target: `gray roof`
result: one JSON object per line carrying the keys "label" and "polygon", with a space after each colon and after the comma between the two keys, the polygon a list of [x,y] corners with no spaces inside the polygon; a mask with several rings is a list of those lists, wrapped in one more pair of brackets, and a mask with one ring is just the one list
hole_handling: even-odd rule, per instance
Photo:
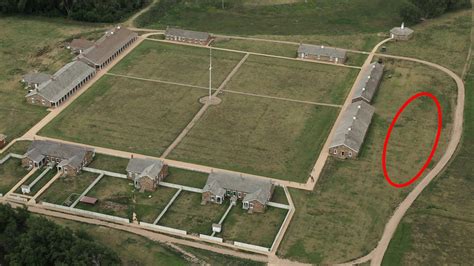
{"label": "gray roof", "polygon": [[140,174],[139,178],[140,177],[144,177],[144,176],[153,178],[157,178],[162,169],[164,164],[161,160],[151,159],[131,158],[127,166],[126,171],[129,172]]}
{"label": "gray roof", "polygon": [[208,40],[210,36],[210,34],[206,32],[202,32],[187,30],[169,27],[168,27],[165,34],[167,35],[174,36],[184,37],[184,38],[201,40],[204,41]]}
{"label": "gray roof", "polygon": [[351,149],[356,152],[359,152],[364,140],[366,134],[370,125],[375,108],[369,104],[364,101],[359,101],[350,104],[347,108],[342,115],[341,120],[338,124],[330,146],[331,148],[343,145]]}
{"label": "gray roof", "polygon": [[7,138],[7,136],[3,134],[0,133],[0,140],[3,140]]}
{"label": "gray roof", "polygon": [[90,148],[67,144],[46,140],[36,140],[31,143],[25,156],[26,157],[36,162],[41,161],[45,156],[49,156],[59,158],[63,160],[59,165],[70,165],[76,167],[80,167],[80,165],[84,160],[85,157],[88,152],[94,152],[94,149]]}
{"label": "gray roof", "polygon": [[38,94],[47,100],[52,102],[56,102],[66,95],[68,93],[88,76],[94,73],[95,69],[80,61],[74,61],[67,64],[54,74],[52,78],[45,82],[41,84],[38,88],[27,95],[27,97],[33,95]]}
{"label": "gray roof", "polygon": [[362,70],[362,77],[356,85],[356,89],[352,99],[363,98],[368,102],[372,102],[371,101],[377,90],[381,79],[383,75],[384,65],[374,62]]}
{"label": "gray roof", "polygon": [[209,174],[206,184],[203,189],[204,192],[210,192],[215,195],[224,196],[226,190],[233,190],[247,193],[243,200],[248,201],[256,200],[264,204],[265,204],[270,200],[272,192],[273,184],[271,180],[260,179],[243,174],[232,173],[219,171],[217,172],[213,172]]}
{"label": "gray roof", "polygon": [[30,85],[35,84],[39,84],[43,83],[47,81],[51,78],[51,75],[44,73],[38,72],[40,73],[35,72],[26,74],[22,77],[22,81]]}
{"label": "gray roof", "polygon": [[94,44],[95,43],[86,39],[73,39],[71,43],[69,45],[70,48],[74,50],[80,50],[80,49],[84,50],[89,48],[93,46]]}
{"label": "gray roof", "polygon": [[109,30],[91,47],[78,56],[78,58],[83,58],[89,62],[97,65],[101,65],[126,44],[134,38],[138,36],[138,34],[128,29],[123,27],[118,26]]}
{"label": "gray roof", "polygon": [[337,58],[345,58],[346,56],[346,52],[345,50],[331,47],[327,47],[322,45],[301,44],[298,49],[298,53],[303,53],[313,55],[317,55],[330,57]]}
{"label": "gray roof", "polygon": [[390,32],[391,33],[395,35],[398,35],[407,36],[413,33],[414,31],[411,29],[407,27],[395,27],[391,29]]}

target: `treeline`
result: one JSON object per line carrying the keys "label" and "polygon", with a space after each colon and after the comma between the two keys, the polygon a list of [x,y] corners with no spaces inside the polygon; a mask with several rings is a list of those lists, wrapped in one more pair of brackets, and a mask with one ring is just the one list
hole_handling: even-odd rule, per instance
{"label": "treeline", "polygon": [[84,231],[73,232],[72,230],[58,225],[42,217],[32,217],[26,209],[14,209],[7,205],[0,204],[0,265],[116,265],[121,264],[118,255],[107,247],[94,242],[90,236]]}
{"label": "treeline", "polygon": [[64,0],[0,0],[0,12],[6,14],[26,14],[56,17],[60,16],[80,21],[93,22],[103,22],[108,23],[117,22],[122,20],[141,8],[149,2],[149,0]]}
{"label": "treeline", "polygon": [[418,23],[421,19],[426,18],[433,18],[441,15],[447,12],[471,7],[471,3],[470,0],[409,0],[400,8],[400,14],[403,20],[410,23]]}

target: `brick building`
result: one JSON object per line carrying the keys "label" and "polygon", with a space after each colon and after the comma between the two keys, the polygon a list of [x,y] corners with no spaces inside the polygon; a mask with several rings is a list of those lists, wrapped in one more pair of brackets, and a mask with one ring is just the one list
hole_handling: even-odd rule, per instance
{"label": "brick building", "polygon": [[195,44],[206,45],[210,42],[211,38],[210,34],[206,32],[201,32],[181,29],[169,27],[167,27],[165,34],[165,39],[171,41],[175,41]]}
{"label": "brick building", "polygon": [[309,59],[336,63],[343,64],[347,59],[346,50],[331,47],[327,47],[322,45],[301,44],[297,50],[298,58],[305,59]]}
{"label": "brick building", "polygon": [[128,178],[134,181],[134,187],[142,192],[145,191],[155,191],[159,184],[168,174],[168,166],[160,160],[151,159],[147,159],[131,158],[126,169]]}
{"label": "brick building", "polygon": [[395,27],[390,30],[390,37],[396,40],[403,40],[403,41],[411,39],[413,36],[414,32],[413,30],[409,28],[404,26],[404,23],[402,23],[401,27]]}

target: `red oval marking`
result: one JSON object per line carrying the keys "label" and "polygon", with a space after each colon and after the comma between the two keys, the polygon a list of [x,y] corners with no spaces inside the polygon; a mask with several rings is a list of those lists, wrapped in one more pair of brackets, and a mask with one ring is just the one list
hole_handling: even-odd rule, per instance
{"label": "red oval marking", "polygon": [[[386,137],[384,143],[382,155],[382,166],[384,175],[389,184],[395,187],[400,188],[407,186],[411,184],[417,180],[426,169],[431,161],[436,151],[439,141],[441,133],[442,127],[442,112],[440,104],[437,98],[433,94],[426,92],[421,92],[414,95],[407,100],[397,112],[388,129]],[[398,119],[401,114],[408,105],[413,101],[418,98],[425,96],[431,98],[434,102],[436,104],[438,116],[438,124],[437,131],[434,143],[428,158],[423,166],[414,177],[413,177],[408,181],[404,183],[399,184],[392,181],[389,176],[386,165],[386,156],[388,144],[391,134],[392,130]]]}

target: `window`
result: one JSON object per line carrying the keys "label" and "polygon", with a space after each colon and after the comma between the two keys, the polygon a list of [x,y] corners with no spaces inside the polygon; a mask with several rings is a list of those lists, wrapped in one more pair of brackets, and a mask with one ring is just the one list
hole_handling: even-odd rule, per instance
{"label": "window", "polygon": [[241,198],[242,197],[242,193],[240,192],[238,192],[238,197]]}
{"label": "window", "polygon": [[337,149],[334,149],[333,153],[336,154],[337,154]]}
{"label": "window", "polygon": [[350,157],[352,157],[352,152],[349,152],[348,155]]}
{"label": "window", "polygon": [[215,200],[215,196],[211,196],[211,202],[214,202]]}

